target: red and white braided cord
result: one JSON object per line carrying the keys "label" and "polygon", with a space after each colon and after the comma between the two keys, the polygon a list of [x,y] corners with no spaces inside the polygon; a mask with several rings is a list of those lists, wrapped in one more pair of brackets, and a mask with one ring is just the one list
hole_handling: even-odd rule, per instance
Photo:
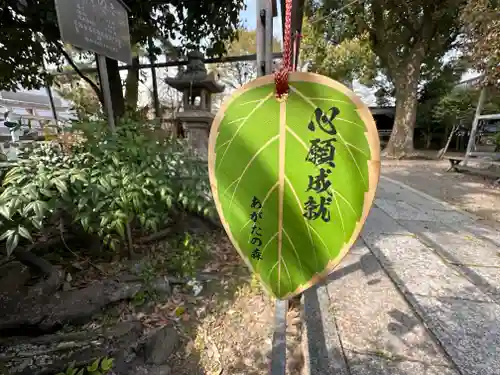
{"label": "red and white braided cord", "polygon": [[289,88],[288,83],[288,77],[291,70],[291,30],[292,8],[292,0],[286,0],[285,7],[285,26],[283,39],[284,41],[283,56],[283,60],[281,68],[275,74],[276,96],[279,100],[288,93]]}

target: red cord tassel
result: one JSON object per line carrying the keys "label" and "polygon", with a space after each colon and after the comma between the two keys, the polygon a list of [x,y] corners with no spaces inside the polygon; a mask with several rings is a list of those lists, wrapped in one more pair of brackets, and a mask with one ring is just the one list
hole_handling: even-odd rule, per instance
{"label": "red cord tassel", "polygon": [[276,95],[277,99],[281,100],[285,100],[289,90],[288,79],[289,73],[291,69],[291,29],[292,7],[292,0],[286,0],[285,9],[285,35],[283,36],[284,42],[283,60],[282,65],[280,70],[275,73],[275,77]]}

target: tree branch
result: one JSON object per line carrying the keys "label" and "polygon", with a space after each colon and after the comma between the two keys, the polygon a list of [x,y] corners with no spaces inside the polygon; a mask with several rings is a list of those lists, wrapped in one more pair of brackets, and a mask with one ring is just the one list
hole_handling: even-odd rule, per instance
{"label": "tree branch", "polygon": [[90,78],[84,75],[80,70],[71,57],[63,47],[59,43],[55,43],[55,44],[57,48],[65,58],[69,64],[82,79],[90,85],[95,92],[99,99],[99,100],[103,106],[104,105],[104,101],[102,93],[97,84],[93,82]]}

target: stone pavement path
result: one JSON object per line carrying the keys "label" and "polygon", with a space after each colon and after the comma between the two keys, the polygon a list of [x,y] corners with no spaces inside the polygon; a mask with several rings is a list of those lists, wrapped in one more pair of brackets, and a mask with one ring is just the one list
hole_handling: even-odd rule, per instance
{"label": "stone pavement path", "polygon": [[376,200],[359,241],[326,283],[304,293],[305,317],[306,373],[312,375],[328,374],[353,375],[500,375],[500,231],[480,224],[472,216],[398,182],[382,177],[379,186]]}

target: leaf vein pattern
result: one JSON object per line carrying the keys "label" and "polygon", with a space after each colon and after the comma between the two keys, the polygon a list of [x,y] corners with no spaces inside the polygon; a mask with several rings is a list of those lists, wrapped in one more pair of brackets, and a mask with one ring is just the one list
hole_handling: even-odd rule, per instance
{"label": "leaf vein pattern", "polygon": [[[272,138],[257,151],[252,158],[248,163],[240,176],[236,181],[237,181],[237,183],[232,195],[229,206],[229,209],[231,209],[234,199],[234,197],[236,193],[242,178],[253,162],[258,156],[261,152],[262,152],[271,144],[278,139],[279,139],[279,135],[276,135],[276,136]],[[233,180],[233,182],[231,185],[235,182]]]}
{"label": "leaf vein pattern", "polygon": [[298,261],[301,272],[304,278],[306,279],[300,258],[297,251],[295,246],[293,242],[288,234],[286,230],[283,230],[284,233],[290,243],[293,250],[295,254]]}
{"label": "leaf vein pattern", "polygon": [[[290,285],[293,285],[292,279],[287,266],[283,259],[282,258],[278,261],[282,262],[289,279]],[[279,278],[278,282],[281,283],[281,281]]]}
{"label": "leaf vein pattern", "polygon": [[260,263],[263,258],[265,251],[270,243],[278,236],[278,232],[276,232],[268,241],[262,250],[261,257],[257,262],[256,268],[260,266]]}
{"label": "leaf vein pattern", "polygon": [[[312,246],[313,252],[315,258],[316,268],[318,265],[318,259],[317,257],[315,244],[312,238],[312,236],[309,225],[305,217],[303,217],[304,224],[308,232],[308,236]],[[291,190],[300,209],[302,211],[303,207],[299,197],[293,186],[287,176],[285,176],[285,180]]]}
{"label": "leaf vein pattern", "polygon": [[280,261],[278,260],[271,268],[268,274],[268,278],[269,280],[274,269],[279,263]]}
{"label": "leaf vein pattern", "polygon": [[257,106],[254,107],[246,117],[244,117],[242,122],[230,140],[222,156],[221,157],[219,164],[216,168],[216,170],[221,166],[225,156],[230,148],[231,145],[234,140],[239,132],[242,128],[256,111],[260,108],[261,108],[263,104],[273,96],[273,93],[270,93],[267,97],[262,100],[261,101]]}

